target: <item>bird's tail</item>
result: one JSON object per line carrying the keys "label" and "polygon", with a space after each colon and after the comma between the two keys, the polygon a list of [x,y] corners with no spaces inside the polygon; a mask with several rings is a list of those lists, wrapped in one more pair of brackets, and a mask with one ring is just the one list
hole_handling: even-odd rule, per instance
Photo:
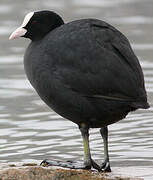
{"label": "bird's tail", "polygon": [[148,102],[133,102],[132,105],[132,107],[138,109],[139,108],[144,109],[148,109],[150,106]]}

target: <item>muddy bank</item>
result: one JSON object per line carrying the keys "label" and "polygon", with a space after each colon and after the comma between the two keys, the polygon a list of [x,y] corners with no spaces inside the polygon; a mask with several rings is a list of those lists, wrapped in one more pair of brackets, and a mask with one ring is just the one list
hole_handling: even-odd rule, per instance
{"label": "muddy bank", "polygon": [[9,165],[6,164],[1,167],[0,168],[0,180],[144,180],[140,178],[128,177],[127,177],[111,174],[113,173],[99,173],[94,171],[78,170],[73,170],[60,168],[54,167],[43,167],[39,166],[36,164],[27,164],[13,165],[15,164]]}

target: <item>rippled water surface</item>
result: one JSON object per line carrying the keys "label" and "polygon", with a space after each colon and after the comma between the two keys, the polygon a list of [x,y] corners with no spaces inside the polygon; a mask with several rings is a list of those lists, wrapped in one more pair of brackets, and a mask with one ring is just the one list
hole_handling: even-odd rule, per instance
{"label": "rippled water surface", "polygon": [[[79,130],[75,124],[60,117],[46,106],[40,99],[29,83],[26,79],[23,67],[23,54],[30,40],[21,39],[14,41],[9,41],[8,36],[21,22],[26,13],[34,10],[43,9],[49,9],[54,10],[63,16],[66,22],[79,18],[92,17],[102,19],[112,24],[125,34],[129,39],[133,47],[135,52],[139,58],[144,72],[149,101],[151,106],[150,110],[139,110],[128,115],[127,118],[109,127],[109,146],[112,169],[116,167],[143,167],[144,171],[153,166],[153,108],[152,104],[153,100],[153,9],[153,0],[75,0],[47,0],[43,2],[40,0],[35,1],[11,0],[1,0],[0,11],[0,20],[1,24],[0,31],[0,109],[0,162],[39,162],[46,158],[55,158],[60,160],[69,159],[82,159],[83,155],[82,141]],[[92,156],[100,163],[103,157],[103,144],[98,129],[92,129],[90,139],[91,144]],[[145,179],[152,179],[153,175],[144,175]]]}

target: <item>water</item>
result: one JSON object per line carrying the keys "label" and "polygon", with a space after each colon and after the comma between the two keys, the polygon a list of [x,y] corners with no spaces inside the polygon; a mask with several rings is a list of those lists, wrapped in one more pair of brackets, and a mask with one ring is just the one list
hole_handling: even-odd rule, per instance
{"label": "water", "polygon": [[[35,1],[11,0],[1,0],[0,13],[0,20],[1,24],[0,31],[0,101],[0,162],[39,162],[46,158],[55,158],[60,160],[69,159],[75,160],[82,159],[83,155],[82,141],[79,130],[75,124],[60,117],[47,107],[40,99],[26,79],[23,67],[23,54],[30,40],[21,39],[14,41],[8,41],[9,35],[22,21],[25,14],[30,11],[42,9],[49,9],[54,10],[63,16],[64,20],[67,22],[71,20],[88,17],[93,17],[105,20],[116,27],[128,37],[133,47],[135,52],[139,58],[144,72],[147,92],[151,108],[148,110],[139,110],[128,115],[127,118],[109,127],[109,146],[112,169],[123,167],[122,171],[126,171],[131,173],[131,169],[135,169],[134,176],[136,173],[147,180],[152,179],[153,173],[149,170],[153,165],[153,116],[152,112],[153,108],[153,60],[152,56],[153,48],[153,13],[152,9],[153,5],[153,0],[94,0],[62,0],[47,0],[43,2],[40,0]],[[93,158],[100,163],[103,157],[103,144],[98,129],[92,129],[90,139],[91,149]]]}

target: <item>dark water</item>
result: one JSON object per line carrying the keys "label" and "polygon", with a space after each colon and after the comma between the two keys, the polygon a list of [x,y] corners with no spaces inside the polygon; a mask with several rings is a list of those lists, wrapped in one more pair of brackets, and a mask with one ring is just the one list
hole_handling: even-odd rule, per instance
{"label": "dark water", "polygon": [[[0,7],[0,96],[0,162],[39,162],[46,158],[56,158],[60,160],[69,159],[83,159],[83,154],[82,141],[79,130],[75,124],[60,117],[51,110],[42,102],[26,79],[23,67],[23,56],[25,49],[29,42],[28,40],[22,39],[11,41],[8,40],[9,35],[14,29],[20,25],[26,13],[34,10],[45,9],[54,10],[63,16],[66,22],[71,20],[88,17],[95,17],[107,21],[116,27],[128,37],[138,57],[143,68],[148,96],[151,107],[149,110],[140,110],[128,115],[127,118],[109,127],[109,146],[112,169],[122,167],[122,171],[133,172],[134,175],[143,176],[147,180],[152,179],[153,175],[153,171],[149,171],[153,166],[153,105],[152,107],[153,99],[153,9],[153,0],[93,0],[47,0],[43,2],[40,0],[35,1],[13,0],[1,0]],[[100,163],[103,157],[103,144],[98,129],[92,129],[90,138],[92,154],[93,158]],[[141,173],[135,173],[141,171]]]}

